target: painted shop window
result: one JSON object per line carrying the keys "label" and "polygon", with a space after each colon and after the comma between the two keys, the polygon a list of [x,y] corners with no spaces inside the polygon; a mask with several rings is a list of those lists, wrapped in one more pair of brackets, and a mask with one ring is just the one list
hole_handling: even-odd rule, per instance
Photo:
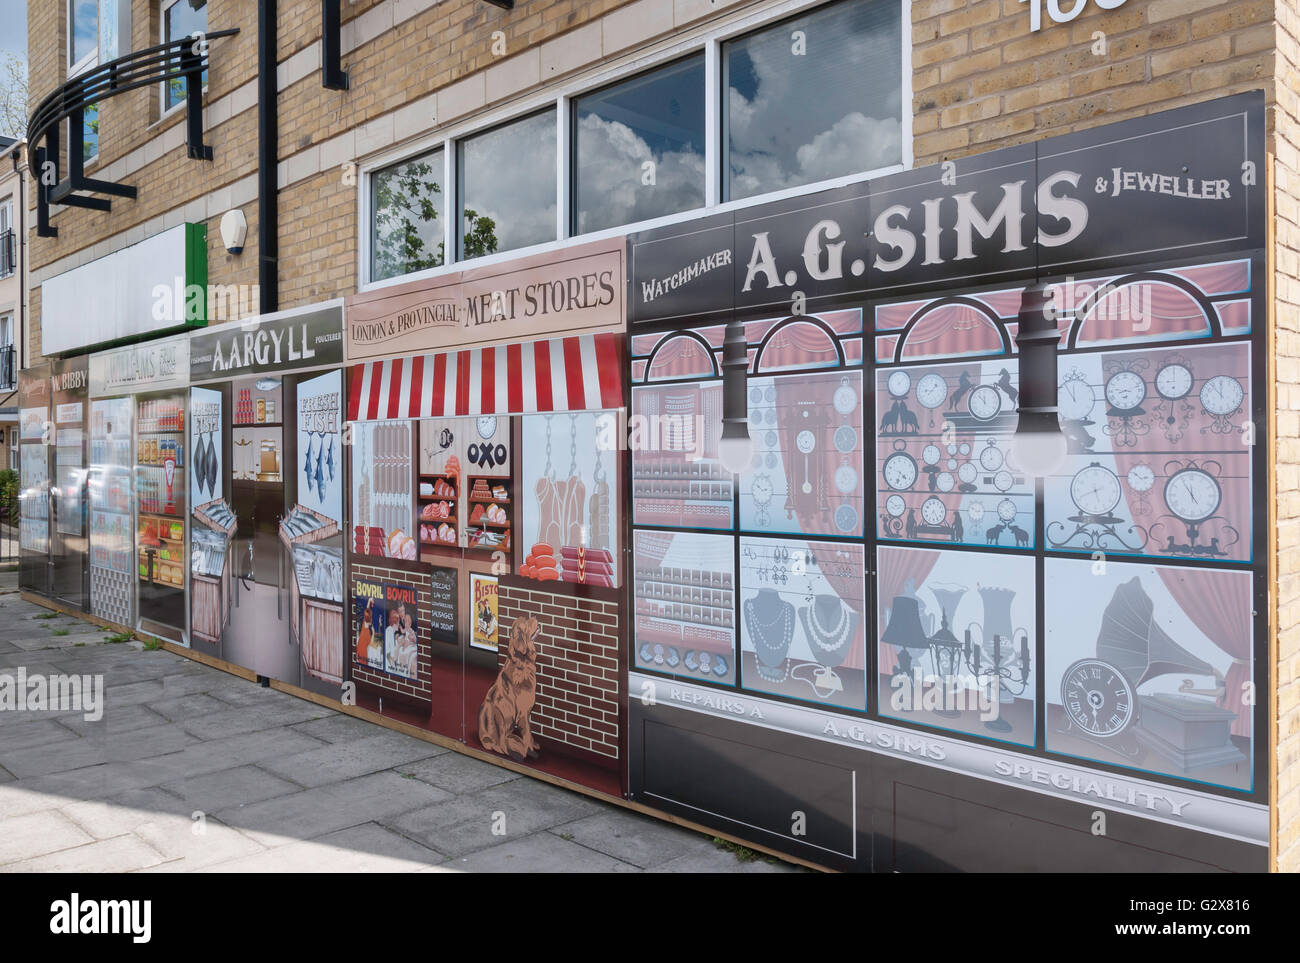
{"label": "painted shop window", "polygon": [[[189,37],[196,32],[205,33],[207,29],[207,6],[204,0],[173,0],[170,4],[164,3],[162,19],[163,23],[163,43],[169,43],[183,37]],[[183,102],[186,92],[186,80],[182,78],[174,78],[165,85],[163,97],[163,111],[167,111]],[[206,88],[208,76],[206,69],[202,75],[202,85]]]}
{"label": "painted shop window", "polygon": [[866,706],[866,661],[865,638],[868,621],[863,545],[850,543],[830,543],[805,540],[745,537],[740,539],[740,568],[741,682],[745,689],[864,712]]}
{"label": "painted shop window", "polygon": [[[701,529],[733,529],[734,476],[723,468],[719,456],[722,420],[722,384],[719,380],[708,382],[683,382],[634,388],[632,396],[632,422],[634,523],[639,524]],[[684,358],[683,363],[690,364],[692,359]]]}
{"label": "painted shop window", "polygon": [[576,99],[573,106],[574,146],[574,205],[573,230],[580,234],[703,207],[705,200],[705,80],[703,55],[699,55]]}
{"label": "painted shop window", "polygon": [[734,200],[901,163],[903,158],[901,75],[901,6],[888,0],[836,4],[778,24],[723,45],[724,90],[724,200]]}
{"label": "painted shop window", "polygon": [[634,533],[635,625],[633,635],[637,666],[688,678],[730,684],[736,680],[735,653],[734,541],[731,537],[693,533],[642,530]]}
{"label": "painted shop window", "polygon": [[391,558],[415,562],[419,557],[419,548],[414,534],[413,459],[416,424],[409,421],[360,422],[354,426],[352,453],[352,494],[353,552],[359,555]]}
{"label": "painted shop window", "polygon": [[1252,696],[1253,636],[1252,576],[1249,571],[1111,562],[1099,567],[1094,560],[1046,559],[1044,611],[1071,611],[1071,618],[1046,620],[1046,748],[1062,754],[1247,791],[1253,788]]}
{"label": "painted shop window", "polygon": [[1035,744],[1036,638],[1036,588],[1034,559],[1022,555],[881,546],[877,554],[878,710],[885,717],[1030,746]]}
{"label": "painted shop window", "polygon": [[444,151],[439,149],[375,172],[371,180],[371,279],[378,280],[441,266],[444,262]]}
{"label": "painted shop window", "polygon": [[876,467],[876,510],[879,536],[886,539],[1023,548],[1033,547],[1035,500],[1034,478],[1018,467],[1012,445],[1017,422],[1018,360],[1004,357],[989,360],[877,370],[876,380]]}
{"label": "painted shop window", "polygon": [[458,142],[458,182],[460,191],[458,245],[458,259],[463,260],[556,240],[556,182],[557,158],[556,115],[552,109],[507,124]]}
{"label": "painted shop window", "polygon": [[526,578],[614,588],[619,586],[619,523],[617,515],[617,414],[613,412],[560,412],[522,417],[523,449],[521,486],[522,563],[518,574]]}

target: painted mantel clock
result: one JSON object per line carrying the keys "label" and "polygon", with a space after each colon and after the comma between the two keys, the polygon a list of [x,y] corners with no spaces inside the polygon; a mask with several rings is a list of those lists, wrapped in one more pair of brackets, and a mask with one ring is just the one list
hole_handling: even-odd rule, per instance
{"label": "painted mantel clock", "polygon": [[1067,668],[1062,678],[1061,689],[1062,706],[1070,722],[1088,736],[1099,739],[1110,739],[1122,734],[1134,722],[1136,695],[1127,679],[1117,668],[1106,661],[1094,658],[1085,658],[1075,662]]}

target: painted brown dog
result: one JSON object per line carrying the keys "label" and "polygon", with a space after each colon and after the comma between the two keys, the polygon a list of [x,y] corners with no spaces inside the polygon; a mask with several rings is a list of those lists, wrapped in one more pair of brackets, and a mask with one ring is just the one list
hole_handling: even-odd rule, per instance
{"label": "painted brown dog", "polygon": [[536,639],[540,630],[539,622],[532,615],[515,619],[512,625],[505,661],[496,680],[487,692],[480,710],[478,734],[484,748],[518,761],[538,756],[538,748],[531,734],[530,716],[536,697]]}

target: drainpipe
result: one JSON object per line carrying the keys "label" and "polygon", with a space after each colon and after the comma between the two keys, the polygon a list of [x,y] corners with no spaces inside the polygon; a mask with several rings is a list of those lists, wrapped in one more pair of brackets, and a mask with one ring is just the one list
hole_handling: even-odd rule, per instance
{"label": "drainpipe", "polygon": [[278,310],[278,172],[277,146],[278,130],[277,37],[277,0],[258,0],[258,178],[259,282],[259,313],[270,313]]}

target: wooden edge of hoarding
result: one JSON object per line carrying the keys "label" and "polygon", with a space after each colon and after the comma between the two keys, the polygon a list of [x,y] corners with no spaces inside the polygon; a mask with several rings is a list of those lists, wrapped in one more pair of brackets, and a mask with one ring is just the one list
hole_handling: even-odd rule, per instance
{"label": "wooden edge of hoarding", "polygon": [[1278,391],[1276,375],[1277,340],[1275,331],[1277,287],[1276,229],[1275,220],[1276,153],[1270,150],[1266,155],[1266,223],[1265,254],[1266,313],[1265,322],[1266,388],[1268,396],[1267,504],[1265,510],[1269,513],[1267,558],[1268,572],[1267,616],[1269,624],[1267,665],[1270,676],[1268,688],[1269,846],[1269,872],[1278,872],[1281,855],[1278,850],[1279,828],[1278,803],[1278,737],[1280,727],[1278,689],[1280,684],[1279,595],[1279,540],[1277,528],[1277,419]]}
{"label": "wooden edge of hoarding", "polygon": [[[630,811],[636,812],[710,837],[719,838],[781,861],[821,872],[833,872],[826,867],[754,842],[618,796],[613,796],[576,782],[516,763],[506,758],[472,747],[446,736],[380,714],[279,680],[270,679],[269,687],[312,703],[460,753],[482,761]],[[24,600],[115,631],[129,631],[133,636],[159,640],[162,649],[252,682],[257,682],[257,674],[247,668],[157,637],[142,631],[135,631],[41,596],[22,590],[20,594]]]}

